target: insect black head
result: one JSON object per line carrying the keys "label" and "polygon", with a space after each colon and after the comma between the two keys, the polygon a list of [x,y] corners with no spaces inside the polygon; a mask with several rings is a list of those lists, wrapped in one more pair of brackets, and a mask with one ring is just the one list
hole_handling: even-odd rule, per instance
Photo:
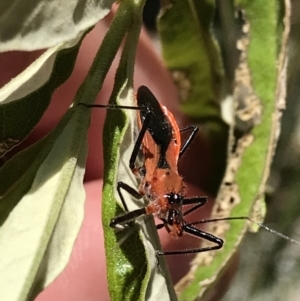
{"label": "insect black head", "polygon": [[177,193],[168,193],[170,194],[166,194],[165,196],[168,200],[170,205],[176,204],[178,205],[182,204],[183,198],[183,196]]}

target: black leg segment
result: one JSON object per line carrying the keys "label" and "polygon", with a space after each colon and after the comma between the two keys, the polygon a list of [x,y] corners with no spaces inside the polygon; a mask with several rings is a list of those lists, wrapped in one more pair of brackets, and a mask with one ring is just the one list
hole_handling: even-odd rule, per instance
{"label": "black leg segment", "polygon": [[146,210],[144,206],[143,208],[134,210],[129,212],[127,212],[115,218],[111,219],[110,226],[110,227],[121,230],[129,227],[129,223],[134,220],[138,217],[142,215],[146,214]]}
{"label": "black leg segment", "polygon": [[192,125],[181,129],[180,130],[181,133],[187,131],[191,131],[190,135],[183,145],[180,150],[179,156],[179,160],[184,153],[188,147],[195,137],[200,127]]}
{"label": "black leg segment", "polygon": [[156,251],[156,255],[158,256],[169,255],[178,255],[191,254],[209,251],[214,250],[221,249],[223,245],[223,240],[211,234],[201,230],[189,224],[188,224],[186,225],[185,225],[183,231],[198,238],[204,239],[214,243],[216,244],[214,246],[197,248],[181,250],[169,251]]}
{"label": "black leg segment", "polygon": [[123,182],[118,182],[117,185],[117,190],[123,206],[125,211],[129,211],[123,195],[121,189],[125,190],[127,192],[132,196],[137,199],[140,199],[144,196],[141,194],[133,188],[127,184]]}
{"label": "black leg segment", "polygon": [[145,118],[142,127],[140,131],[137,139],[135,143],[134,148],[131,155],[130,159],[129,164],[130,169],[133,170],[135,167],[135,163],[137,156],[142,144],[145,134],[148,129],[148,127],[150,119],[150,115],[148,112],[145,116]]}
{"label": "black leg segment", "polygon": [[203,206],[207,203],[208,199],[206,196],[201,196],[199,197],[187,199],[183,199],[183,205],[187,205],[194,204],[196,205],[192,207],[191,208],[184,212],[183,211],[183,216],[185,216],[189,214],[194,211]]}

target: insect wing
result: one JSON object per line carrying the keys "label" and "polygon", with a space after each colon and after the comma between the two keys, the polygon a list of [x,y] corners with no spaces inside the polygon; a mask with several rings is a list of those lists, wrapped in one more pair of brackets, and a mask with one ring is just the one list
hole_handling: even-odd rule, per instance
{"label": "insect wing", "polygon": [[148,128],[147,130],[153,139],[155,144],[160,147],[160,157],[159,164],[158,168],[174,168],[174,170],[177,170],[177,163],[181,144],[180,131],[174,117],[167,109],[167,108],[161,105],[151,91],[146,87],[146,86],[142,86],[138,88],[137,97],[137,105],[145,109],[140,111],[140,119],[139,123],[143,123],[146,117],[146,114],[150,114],[150,118]]}
{"label": "insect wing", "polygon": [[145,86],[140,86],[137,93],[137,105],[142,108],[145,108],[140,113],[141,122],[143,123],[146,117],[146,114],[150,114],[150,119],[148,127],[148,131],[157,145],[159,145],[161,149],[161,154],[164,155],[167,149],[172,138],[172,128],[167,118],[164,113],[160,104],[150,90]]}

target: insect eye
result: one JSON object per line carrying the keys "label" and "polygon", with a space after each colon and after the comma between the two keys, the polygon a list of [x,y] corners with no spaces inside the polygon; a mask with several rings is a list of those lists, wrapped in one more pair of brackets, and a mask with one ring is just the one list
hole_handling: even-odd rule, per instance
{"label": "insect eye", "polygon": [[139,170],[140,177],[141,176],[145,176],[146,175],[146,171],[145,167],[141,167]]}
{"label": "insect eye", "polygon": [[182,201],[182,196],[178,195],[180,194],[174,193],[170,193],[163,196],[168,199],[169,203],[169,204],[173,205],[174,204],[180,204]]}

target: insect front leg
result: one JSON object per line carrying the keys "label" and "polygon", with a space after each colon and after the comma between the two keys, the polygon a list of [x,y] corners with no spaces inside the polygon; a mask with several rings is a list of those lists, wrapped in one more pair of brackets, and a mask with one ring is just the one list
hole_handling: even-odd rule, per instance
{"label": "insect front leg", "polygon": [[203,206],[207,203],[208,199],[207,196],[202,196],[198,197],[186,199],[183,199],[182,205],[190,205],[194,204],[196,205],[192,207],[183,213],[183,216],[185,216],[189,214],[194,211]]}
{"label": "insect front leg", "polygon": [[133,170],[135,169],[135,163],[145,135],[146,131],[147,131],[150,119],[150,115],[148,110],[146,108],[146,116],[143,123],[142,127],[140,131],[137,139],[135,143],[134,148],[131,155],[130,159],[129,164],[130,169]]}
{"label": "insect front leg", "polygon": [[123,182],[118,182],[117,185],[117,189],[118,193],[123,205],[124,209],[126,212],[112,219],[111,218],[110,227],[117,229],[122,230],[129,227],[129,223],[131,222],[138,217],[144,214],[146,214],[146,208],[137,209],[129,212],[128,208],[123,195],[122,193],[122,189],[129,193],[132,196],[137,199],[140,199],[144,196],[127,184]]}

